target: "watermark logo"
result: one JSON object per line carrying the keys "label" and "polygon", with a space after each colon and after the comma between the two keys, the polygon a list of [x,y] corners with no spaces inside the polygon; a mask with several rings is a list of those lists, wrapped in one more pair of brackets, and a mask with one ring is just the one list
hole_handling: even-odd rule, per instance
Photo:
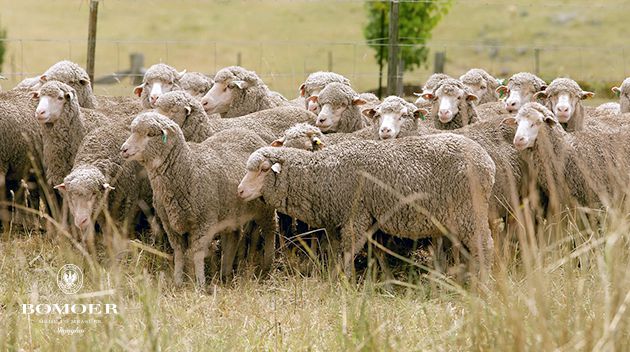
{"label": "watermark logo", "polygon": [[83,274],[81,269],[77,266],[73,264],[66,264],[58,270],[57,279],[57,283],[60,290],[64,293],[68,295],[76,294],[83,286]]}

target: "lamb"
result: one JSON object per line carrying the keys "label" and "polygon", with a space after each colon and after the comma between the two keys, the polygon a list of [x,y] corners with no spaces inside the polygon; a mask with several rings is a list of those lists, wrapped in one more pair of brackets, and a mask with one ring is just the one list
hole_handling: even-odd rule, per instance
{"label": "lamb", "polygon": [[80,108],[77,93],[72,87],[58,81],[48,81],[38,91],[32,92],[32,96],[39,100],[34,116],[42,126],[43,138],[43,161],[46,166],[46,178],[49,185],[54,186],[63,182],[64,177],[69,173],[72,168],[76,153],[86,133],[101,125],[111,123],[110,119],[104,115],[94,110]]}
{"label": "lamb", "polygon": [[[303,221],[312,226],[326,228],[329,233],[336,233],[336,228],[340,227],[344,268],[348,271],[358,250],[362,248],[367,239],[367,233],[373,226],[389,234],[410,239],[443,236],[439,223],[467,246],[476,262],[483,269],[487,269],[492,261],[492,240],[488,224],[488,201],[494,180],[495,166],[487,154],[480,146],[466,138],[449,133],[422,137],[413,137],[390,141],[363,141],[334,145],[315,153],[299,149],[267,147],[255,151],[247,162],[247,173],[238,187],[239,197],[250,201],[260,198],[280,211]],[[322,179],[336,181],[322,183]]]}
{"label": "lamb", "polygon": [[422,108],[428,108],[432,105],[430,101],[428,101],[422,97],[422,94],[429,93],[433,93],[434,91],[441,82],[446,79],[450,79],[451,77],[445,74],[441,73],[436,73],[431,75],[425,83],[420,92],[416,93],[412,93],[418,97],[414,103],[417,107]]}
{"label": "lamb", "polygon": [[367,103],[352,88],[344,84],[335,82],[329,84],[320,92],[319,96],[312,96],[307,100],[316,102],[321,106],[321,110],[318,115],[317,121],[315,125],[321,129],[323,133],[339,132],[348,133],[356,131],[368,126],[369,122],[362,114],[360,106]]}
{"label": "lamb", "polygon": [[622,83],[620,87],[611,87],[612,92],[616,94],[619,98],[619,103],[605,103],[600,105],[596,110],[601,113],[610,114],[617,114],[626,113],[630,112],[630,77],[625,79]]}
{"label": "lamb", "polygon": [[498,98],[496,94],[496,90],[500,85],[499,81],[483,69],[473,68],[468,71],[458,79],[469,88],[471,92],[479,98],[476,104],[483,104],[491,102],[497,102]]}
{"label": "lamb", "polygon": [[212,79],[201,73],[197,72],[186,72],[180,79],[179,84],[180,88],[199,100],[209,91],[214,83]]}
{"label": "lamb", "polygon": [[626,195],[622,190],[627,186],[630,169],[630,146],[628,142],[630,131],[627,127],[615,131],[601,132],[581,131],[569,133],[563,129],[559,120],[550,110],[538,103],[529,103],[522,106],[517,115],[506,119],[504,123],[517,126],[516,133],[513,142],[515,146],[530,162],[529,166],[536,174],[536,181],[548,196],[553,207],[567,204],[593,207],[609,205],[618,198]]}
{"label": "lamb", "polygon": [[162,95],[156,102],[157,111],[175,121],[181,128],[187,141],[200,143],[217,132],[232,128],[241,128],[253,131],[269,144],[287,128],[296,123],[305,122],[314,123],[316,116],[302,108],[290,106],[280,107],[257,112],[245,116],[228,119],[213,118],[208,116],[199,102],[188,93],[181,91],[174,91]]}
{"label": "lamb", "polygon": [[313,113],[318,114],[320,110],[318,103],[312,100],[308,100],[311,96],[315,96],[319,95],[320,91],[326,87],[329,83],[338,82],[350,86],[350,81],[345,77],[333,72],[318,71],[310,74],[305,81],[299,88],[301,97],[304,98],[305,108]]}
{"label": "lamb", "polygon": [[499,97],[507,96],[505,103],[505,107],[509,113],[515,113],[525,103],[534,101],[534,96],[537,92],[546,90],[546,83],[534,74],[527,72],[520,72],[510,77],[506,85],[502,85],[495,90],[499,95]]}
{"label": "lamb", "polygon": [[[182,131],[174,121],[155,112],[146,112],[136,116],[131,125],[131,134],[121,148],[122,156],[128,160],[138,160],[147,170],[153,192],[154,206],[162,222],[170,243],[174,250],[175,276],[175,285],[182,285],[183,278],[184,251],[187,247],[193,258],[196,281],[202,288],[205,284],[204,259],[215,234],[225,232],[222,238],[223,256],[222,273],[225,277],[230,272],[234,253],[227,253],[236,236],[226,233],[236,231],[247,221],[254,220],[262,230],[265,242],[264,257],[264,267],[268,268],[273,258],[274,242],[274,224],[273,209],[260,202],[246,203],[238,199],[236,190],[238,183],[244,172],[245,162],[249,154],[266,143],[251,131],[235,129],[221,131],[200,144],[186,143]],[[189,246],[185,246],[187,234]]]}
{"label": "lamb", "polygon": [[241,116],[263,110],[290,104],[283,96],[276,92],[271,91],[258,76],[255,72],[247,70],[239,66],[232,66],[221,69],[215,76],[213,86],[201,100],[202,105],[208,114],[218,113],[223,118],[229,118]]}
{"label": "lamb", "polygon": [[145,72],[142,84],[134,88],[134,94],[141,98],[141,103],[144,109],[153,109],[156,101],[160,95],[180,88],[180,80],[186,72],[179,72],[173,67],[169,65],[161,63],[153,65]]}
{"label": "lamb", "polygon": [[109,115],[121,115],[126,116],[135,114],[140,111],[142,107],[137,100],[130,97],[119,97],[97,96],[94,95],[88,74],[84,69],[77,64],[67,60],[63,60],[53,65],[39,77],[39,83],[30,88],[36,89],[48,81],[60,81],[72,87],[77,93],[78,100],[81,107],[91,109],[97,109]]}
{"label": "lamb", "polygon": [[68,202],[76,227],[81,230],[84,236],[88,233],[95,221],[104,229],[108,223],[103,210],[106,210],[117,225],[125,229],[127,234],[133,230],[142,209],[147,209],[152,203],[152,193],[149,181],[140,164],[136,161],[125,162],[119,151],[129,133],[127,122],[119,121],[96,129],[87,134],[77,152],[74,165],[68,175],[64,178],[62,183],[55,186]]}
{"label": "lamb", "polygon": [[533,99],[544,101],[547,108],[554,113],[559,122],[567,132],[581,131],[584,127],[586,113],[581,101],[592,97],[594,93],[582,90],[578,83],[571,79],[567,78],[555,78],[545,90],[535,93]]}
{"label": "lamb", "polygon": [[431,111],[429,120],[433,122],[435,128],[442,130],[453,130],[479,121],[473,102],[479,98],[470,92],[462,83],[454,79],[446,79],[441,81],[434,93],[423,93],[422,97],[427,100],[432,101]]}

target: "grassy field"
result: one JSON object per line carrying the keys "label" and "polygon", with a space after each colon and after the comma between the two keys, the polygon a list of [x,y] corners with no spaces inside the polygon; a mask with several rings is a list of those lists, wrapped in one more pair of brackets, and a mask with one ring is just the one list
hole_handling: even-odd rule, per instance
{"label": "grassy field", "polygon": [[[128,53],[144,52],[147,65],[163,60],[182,69],[213,73],[219,68],[237,63],[237,55],[241,53],[241,64],[260,73],[271,87],[290,97],[294,96],[301,80],[311,71],[331,69],[351,78],[358,91],[377,88],[378,69],[373,50],[363,44],[362,28],[366,20],[364,3],[352,1],[251,1],[147,0],[143,1],[103,1],[100,6],[97,54],[97,76],[128,68]],[[628,5],[615,0],[591,2],[581,0],[565,1],[513,1],[508,4],[502,2],[470,0],[455,2],[451,11],[438,26],[429,45],[433,51],[447,51],[446,73],[458,75],[471,67],[484,67],[494,74],[503,77],[515,72],[536,70],[534,48],[539,48],[539,74],[546,79],[567,75],[582,82],[605,98],[610,84],[617,83],[630,74],[630,59],[623,34]],[[10,77],[9,85],[22,78],[21,71],[33,76],[60,59],[68,58],[83,64],[85,60],[88,10],[88,1],[70,0],[50,1],[26,0],[22,1],[0,0],[0,21],[8,29],[9,49],[2,72]],[[432,69],[431,60],[426,67],[407,74],[404,80],[410,84],[421,84]],[[105,94],[130,94],[129,85],[99,86],[96,91]],[[329,66],[329,52],[333,64]]]}

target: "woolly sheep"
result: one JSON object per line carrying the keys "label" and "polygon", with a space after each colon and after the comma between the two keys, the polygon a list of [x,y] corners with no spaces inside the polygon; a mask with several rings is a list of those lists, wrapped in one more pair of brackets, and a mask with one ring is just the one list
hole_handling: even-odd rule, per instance
{"label": "woolly sheep", "polygon": [[429,120],[433,122],[434,127],[441,130],[451,130],[465,126],[479,121],[473,102],[478,99],[475,95],[470,92],[462,83],[455,79],[446,79],[441,81],[434,93],[423,93],[421,97],[432,102],[431,110]]}
{"label": "woolly sheep", "polygon": [[[193,258],[196,281],[201,286],[205,286],[204,260],[211,241],[217,233],[234,231],[247,221],[255,220],[265,235],[265,267],[269,266],[273,257],[274,241],[274,228],[273,209],[267,207],[260,202],[246,203],[239,199],[236,192],[238,183],[244,172],[245,162],[249,154],[266,143],[251,131],[233,129],[220,132],[200,144],[186,143],[181,130],[175,122],[155,112],[147,112],[136,116],[131,125],[131,134],[121,148],[122,156],[129,160],[138,160],[147,170],[153,192],[154,206],[162,222],[174,252],[175,272],[175,284],[180,285],[183,280],[184,251],[187,246]],[[221,242],[224,252],[222,269],[224,276],[231,272],[232,255],[225,254],[229,244],[236,241],[236,236],[225,235]],[[186,247],[186,233],[189,237]]]}
{"label": "woolly sheep", "polygon": [[507,96],[505,103],[506,108],[509,113],[515,113],[525,103],[534,101],[534,96],[537,92],[546,90],[546,83],[534,74],[527,72],[521,72],[516,74],[515,74],[508,79],[507,85],[503,85],[497,88],[496,91],[500,98]]}
{"label": "woolly sheep", "polygon": [[285,98],[278,93],[271,91],[258,76],[255,72],[247,70],[239,66],[231,66],[222,69],[214,76],[214,85],[202,99],[201,103],[208,114],[218,113],[224,118],[229,118],[241,116],[263,110],[291,104]]}
{"label": "woolly sheep", "polygon": [[179,84],[180,88],[190,94],[194,97],[199,100],[209,91],[213,84],[213,80],[202,73],[196,72],[186,72],[180,79]]}
{"label": "woolly sheep", "polygon": [[[336,233],[336,228],[340,227],[344,269],[349,270],[355,254],[365,245],[367,233],[374,224],[382,231],[399,237],[416,239],[443,235],[438,224],[442,225],[468,248],[481,267],[487,269],[492,260],[492,239],[488,225],[488,200],[494,180],[495,167],[492,161],[479,145],[463,137],[450,134],[441,134],[422,137],[413,137],[390,141],[363,141],[334,145],[315,153],[293,148],[264,147],[253,153],[247,162],[247,173],[238,187],[240,197],[250,201],[262,197],[267,204],[314,227],[326,228],[329,233]],[[336,182],[321,182],[322,179]]]}
{"label": "woolly sheep", "polygon": [[472,93],[478,97],[477,105],[491,102],[497,102],[498,98],[496,94],[496,90],[500,84],[498,80],[483,69],[477,68],[473,68],[468,71],[459,78],[462,83],[469,88]]}
{"label": "woolly sheep", "polygon": [[619,87],[611,87],[612,92],[616,94],[619,98],[619,103],[605,103],[600,105],[597,109],[597,111],[611,114],[615,114],[626,113],[630,112],[630,77],[625,79]]}
{"label": "woolly sheep", "polygon": [[506,118],[505,123],[517,126],[516,133],[513,142],[515,146],[530,162],[529,166],[537,175],[537,182],[548,195],[553,205],[566,204],[577,204],[591,207],[610,204],[617,196],[626,196],[622,190],[627,186],[630,169],[630,146],[628,142],[630,135],[630,128],[620,129],[616,131],[600,132],[583,131],[568,133],[563,129],[558,119],[549,109],[538,103],[528,103],[523,106],[515,117]]}
{"label": "woolly sheep", "polygon": [[320,91],[326,87],[330,83],[336,82],[350,86],[350,80],[339,74],[332,72],[319,71],[310,74],[305,81],[299,88],[300,92],[300,96],[304,98],[305,106],[306,109],[316,114],[319,114],[319,104],[315,101],[307,99],[311,97],[319,95]]}
{"label": "woolly sheep", "polygon": [[150,66],[145,72],[142,84],[134,88],[134,94],[141,98],[141,103],[144,109],[153,109],[155,102],[159,97],[160,95],[180,88],[180,80],[186,72],[179,72],[173,67],[169,65],[161,63]]}
{"label": "woolly sheep", "polygon": [[46,166],[46,178],[49,185],[54,186],[63,182],[63,178],[69,173],[72,167],[76,153],[86,133],[100,126],[111,122],[106,116],[94,110],[80,108],[77,93],[72,87],[58,81],[48,81],[42,85],[38,91],[32,92],[32,96],[39,100],[34,116],[42,127],[43,137],[43,161]]}
{"label": "woolly sheep", "polygon": [[126,162],[120,154],[120,147],[129,135],[127,121],[120,121],[95,129],[86,135],[76,155],[75,162],[71,170],[61,183],[55,186],[68,202],[70,210],[73,216],[75,226],[86,234],[92,225],[94,220],[104,229],[107,224],[104,210],[105,208],[117,225],[127,229],[127,233],[131,232],[142,209],[148,208],[152,203],[152,194],[148,178],[141,165],[135,161]]}
{"label": "woolly sheep", "polygon": [[175,121],[181,128],[187,141],[194,142],[200,142],[220,131],[232,128],[241,128],[253,131],[269,144],[287,128],[296,123],[305,122],[315,123],[315,115],[301,108],[290,106],[280,107],[257,112],[240,117],[225,119],[213,118],[207,115],[200,103],[189,94],[182,91],[174,91],[163,95],[156,101],[156,107],[159,112]]}
{"label": "woolly sheep", "polygon": [[582,104],[582,100],[590,98],[594,95],[594,93],[582,90],[578,83],[571,79],[567,78],[555,78],[545,90],[535,93],[533,99],[544,101],[547,108],[554,113],[557,119],[567,132],[581,131],[584,127],[585,117],[585,110]]}
{"label": "woolly sheep", "polygon": [[362,114],[360,106],[366,104],[366,101],[359,96],[352,88],[344,84],[335,82],[329,84],[320,92],[319,96],[312,96],[307,100],[317,102],[321,107],[316,124],[324,133],[337,132],[350,133],[361,129],[369,125],[368,121]]}
{"label": "woolly sheep", "polygon": [[417,106],[423,108],[428,108],[431,106],[431,102],[423,98],[421,94],[428,93],[433,93],[434,91],[441,82],[446,79],[450,79],[451,77],[445,74],[441,73],[435,73],[430,76],[425,83],[420,92],[412,93],[418,97],[414,103]]}
{"label": "woolly sheep", "polygon": [[413,135],[418,136],[418,119],[423,119],[430,113],[425,109],[421,109],[399,97],[395,96],[388,96],[384,101],[373,108],[363,110],[363,114],[374,121],[375,130],[378,131],[378,138],[383,139],[388,139],[399,138]]}

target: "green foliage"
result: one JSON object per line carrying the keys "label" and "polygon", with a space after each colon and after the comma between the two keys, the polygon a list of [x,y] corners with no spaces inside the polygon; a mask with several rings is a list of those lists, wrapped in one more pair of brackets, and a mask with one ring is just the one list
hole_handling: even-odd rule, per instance
{"label": "green foliage", "polygon": [[5,40],[7,36],[7,32],[6,28],[2,28],[0,25],[0,72],[2,72],[2,69],[4,61],[4,57],[6,50],[6,44]]}
{"label": "green foliage", "polygon": [[[399,7],[399,43],[406,45],[401,47],[401,53],[405,64],[404,71],[410,71],[426,62],[429,50],[425,45],[431,37],[431,32],[449,10],[453,0],[447,0],[438,2],[400,2]],[[384,60],[388,61],[388,53],[386,49],[380,50],[381,45],[388,43],[390,2],[367,2],[366,6],[368,11],[368,22],[364,30],[364,35],[371,47],[375,49],[377,62],[381,60],[381,52]],[[381,19],[384,12],[384,30],[381,29]],[[406,46],[411,43],[414,46]]]}

